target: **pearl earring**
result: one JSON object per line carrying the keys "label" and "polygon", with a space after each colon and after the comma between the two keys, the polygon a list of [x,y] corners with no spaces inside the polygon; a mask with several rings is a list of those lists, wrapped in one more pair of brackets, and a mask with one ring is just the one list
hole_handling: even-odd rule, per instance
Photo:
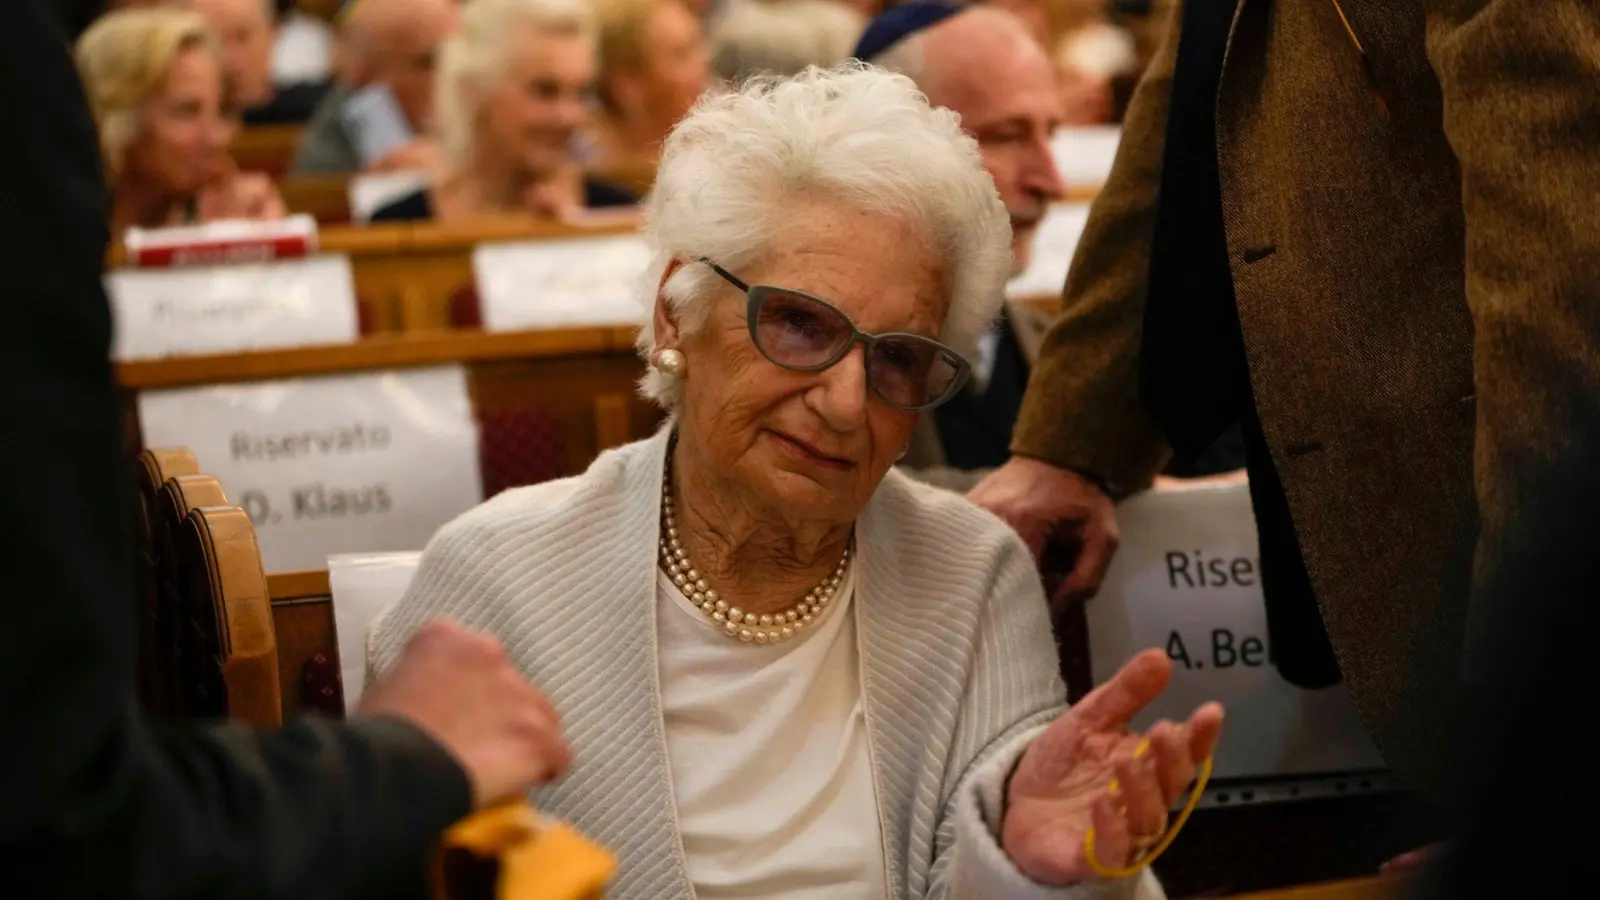
{"label": "pearl earring", "polygon": [[665,349],[659,353],[656,362],[656,368],[668,376],[677,377],[682,377],[686,368],[686,360],[681,352],[675,349]]}

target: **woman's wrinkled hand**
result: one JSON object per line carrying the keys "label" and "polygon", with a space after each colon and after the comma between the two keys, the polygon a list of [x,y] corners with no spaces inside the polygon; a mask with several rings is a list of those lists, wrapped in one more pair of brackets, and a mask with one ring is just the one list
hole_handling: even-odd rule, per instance
{"label": "woman's wrinkled hand", "polygon": [[1010,782],[1001,838],[1002,847],[1021,872],[1042,885],[1062,885],[1100,878],[1085,853],[1085,838],[1091,826],[1095,831],[1094,856],[1101,866],[1116,869],[1128,866],[1158,842],[1168,829],[1169,810],[1186,795],[1199,767],[1214,751],[1223,721],[1223,708],[1214,702],[1203,705],[1182,725],[1163,720],[1142,734],[1127,729],[1132,719],[1165,690],[1171,679],[1171,661],[1158,649],[1139,653],[1116,674],[1049,726],[1027,749]]}

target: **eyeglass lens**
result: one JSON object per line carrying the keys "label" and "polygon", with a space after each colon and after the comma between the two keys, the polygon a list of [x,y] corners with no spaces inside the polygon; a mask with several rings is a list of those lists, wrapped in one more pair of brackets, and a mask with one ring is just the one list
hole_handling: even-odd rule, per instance
{"label": "eyeglass lens", "polygon": [[[796,293],[768,289],[761,292],[752,330],[759,350],[776,364],[794,369],[813,370],[831,366],[846,354],[856,338],[856,328],[843,313],[814,298]],[[931,340],[909,335],[887,335],[868,342],[867,374],[871,388],[890,404],[914,410],[943,398],[960,372],[942,347]]]}

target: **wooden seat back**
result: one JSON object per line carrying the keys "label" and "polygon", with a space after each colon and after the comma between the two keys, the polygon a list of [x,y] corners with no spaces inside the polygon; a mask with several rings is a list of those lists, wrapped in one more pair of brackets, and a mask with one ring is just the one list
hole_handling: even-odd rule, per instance
{"label": "wooden seat back", "polygon": [[135,464],[136,482],[139,597],[139,626],[136,662],[136,682],[141,704],[148,714],[160,719],[170,718],[175,712],[175,699],[171,690],[175,680],[168,667],[159,608],[162,583],[166,577],[164,558],[158,538],[158,500],[161,489],[170,478],[198,472],[198,462],[187,448],[152,448],[139,452]]}
{"label": "wooden seat back", "polygon": [[204,718],[223,717],[264,727],[280,726],[283,720],[276,643],[267,584],[253,527],[246,512],[236,507],[205,506],[191,509],[178,536],[177,553],[185,603],[184,622],[188,684],[195,716]]}
{"label": "wooden seat back", "polygon": [[262,173],[277,179],[287,174],[290,170],[304,130],[304,126],[297,124],[260,125],[241,128],[235,135],[229,146],[229,153],[241,171]]}
{"label": "wooden seat back", "polygon": [[283,715],[286,719],[298,713],[317,712],[336,717],[343,715],[343,690],[328,571],[317,571],[269,574],[268,583],[272,619],[278,647],[278,677]]}
{"label": "wooden seat back", "polygon": [[322,226],[349,225],[353,219],[349,201],[350,175],[291,175],[278,180],[278,187],[287,208],[291,214],[309,214]]}

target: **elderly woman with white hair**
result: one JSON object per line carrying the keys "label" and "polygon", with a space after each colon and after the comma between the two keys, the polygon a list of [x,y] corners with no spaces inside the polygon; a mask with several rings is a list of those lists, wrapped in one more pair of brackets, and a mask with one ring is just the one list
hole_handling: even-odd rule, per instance
{"label": "elderly woman with white hair", "polygon": [[443,221],[515,215],[562,218],[586,208],[632,206],[637,199],[623,188],[586,177],[570,152],[576,136],[589,120],[588,100],[597,71],[597,24],[588,0],[471,0],[462,7],[460,29],[441,45],[436,74],[435,117],[444,169],[435,184],[379,208],[371,218],[374,222],[437,219]]}
{"label": "elderly woman with white hair", "polygon": [[650,366],[643,389],[671,413],[656,437],[603,454],[583,476],[506,492],[448,525],[429,543],[408,593],[369,633],[369,670],[386,671],[421,624],[440,615],[497,635],[524,674],[546,692],[574,751],[572,768],[532,800],[616,851],[622,864],[610,898],[815,898],[819,900],[1161,896],[1143,864],[1169,828],[1168,813],[1209,758],[1222,724],[1220,706],[1134,734],[1128,722],[1166,687],[1171,662],[1149,650],[1073,708],[1066,709],[1042,588],[1027,549],[1008,527],[956,494],[916,483],[893,469],[920,413],[946,400],[968,374],[966,352],[994,311],[1011,265],[1006,213],[971,141],[949,111],[931,109],[906,77],[851,67],[749,82],[741,91],[705,98],[669,137],[645,217],[656,254],[639,350]]}

